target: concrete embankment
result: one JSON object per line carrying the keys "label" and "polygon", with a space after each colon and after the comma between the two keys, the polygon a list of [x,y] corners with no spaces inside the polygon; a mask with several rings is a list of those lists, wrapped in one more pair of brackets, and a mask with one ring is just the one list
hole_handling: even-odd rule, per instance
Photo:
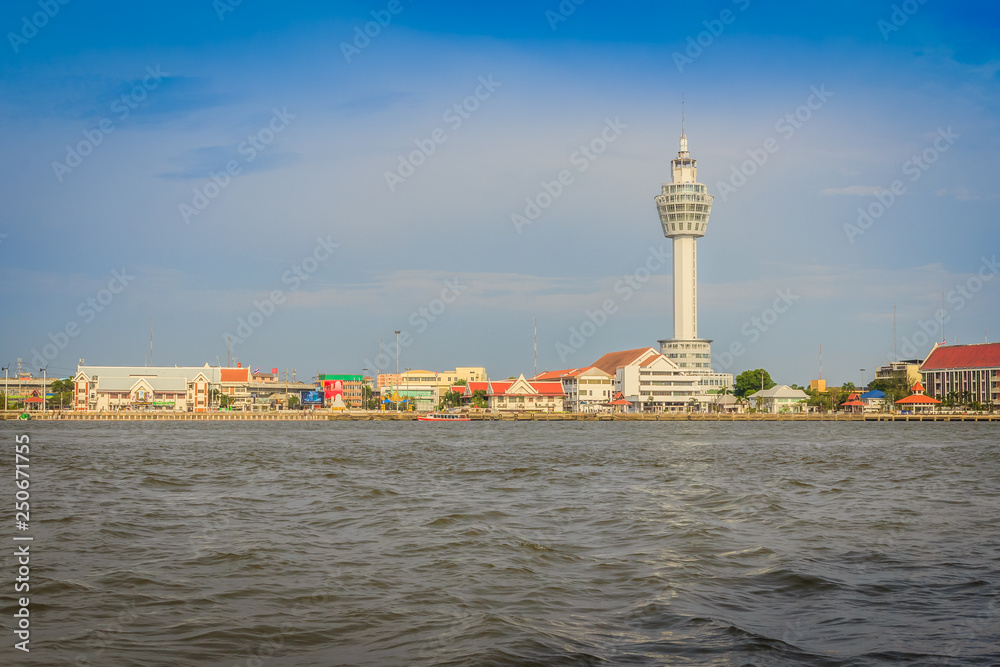
{"label": "concrete embankment", "polygon": [[[692,413],[632,414],[520,413],[475,413],[468,416],[473,421],[550,421],[555,422],[578,421],[655,421],[758,422],[820,421],[859,422],[884,421],[917,422],[980,422],[1000,422],[1000,414],[973,415],[955,414],[902,415],[873,413],[861,415],[831,413],[819,414],[714,414]],[[333,413],[329,411],[250,413],[227,412],[198,414],[182,413],[148,413],[130,412],[112,413],[58,412],[51,411],[44,413],[31,413],[31,420],[60,421],[110,421],[121,422],[144,421],[271,421],[294,422],[343,421],[417,421],[418,413],[371,412],[363,411]],[[21,412],[0,413],[0,419],[11,420],[19,419]]]}

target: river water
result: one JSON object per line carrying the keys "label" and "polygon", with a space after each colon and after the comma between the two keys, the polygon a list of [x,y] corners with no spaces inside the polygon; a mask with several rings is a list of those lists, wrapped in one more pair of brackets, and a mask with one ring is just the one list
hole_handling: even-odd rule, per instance
{"label": "river water", "polygon": [[31,436],[31,653],[14,650],[14,510],[5,522],[1,664],[50,665],[642,665],[1000,665],[1000,441],[996,424],[794,423],[140,423],[7,423],[0,425],[5,444],[0,487],[13,496],[14,435]]}

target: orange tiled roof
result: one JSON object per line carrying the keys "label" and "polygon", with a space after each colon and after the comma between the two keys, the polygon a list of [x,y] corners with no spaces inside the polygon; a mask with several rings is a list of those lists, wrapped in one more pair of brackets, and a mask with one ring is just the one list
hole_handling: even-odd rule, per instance
{"label": "orange tiled roof", "polygon": [[611,375],[615,375],[618,368],[627,365],[652,349],[647,347],[623,351],[607,353],[591,365]]}
{"label": "orange tiled roof", "polygon": [[220,378],[221,382],[248,382],[250,378],[250,371],[249,366],[245,368],[224,368],[220,369]]}
{"label": "orange tiled roof", "polygon": [[557,382],[529,382],[530,386],[539,394],[547,396],[553,396],[564,395],[561,383]]}
{"label": "orange tiled roof", "polygon": [[551,371],[544,372],[534,377],[529,381],[545,381],[558,380],[564,377],[570,376],[574,373],[579,371],[581,369],[567,369],[563,370]]}
{"label": "orange tiled roof", "polygon": [[897,405],[902,404],[904,405],[909,404],[940,404],[941,401],[922,394],[913,394],[913,395],[906,397],[895,402]]}
{"label": "orange tiled roof", "polygon": [[494,381],[489,383],[490,389],[488,392],[494,395],[504,395],[510,387],[515,381],[506,381],[498,382]]}

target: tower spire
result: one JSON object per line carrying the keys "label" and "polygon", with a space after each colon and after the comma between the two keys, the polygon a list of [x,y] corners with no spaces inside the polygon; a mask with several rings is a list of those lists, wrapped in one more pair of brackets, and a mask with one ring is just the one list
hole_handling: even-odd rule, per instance
{"label": "tower spire", "polygon": [[688,144],[686,135],[685,104],[684,97],[682,94],[682,133],[680,139],[680,147],[678,155],[679,158],[685,158],[689,157]]}

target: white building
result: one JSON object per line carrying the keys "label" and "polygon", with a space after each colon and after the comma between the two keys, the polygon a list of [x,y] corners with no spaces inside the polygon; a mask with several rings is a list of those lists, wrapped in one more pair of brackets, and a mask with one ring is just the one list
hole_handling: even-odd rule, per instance
{"label": "white building", "polygon": [[115,367],[79,366],[74,379],[76,385],[75,410],[145,410],[187,412],[207,412],[211,403],[210,389],[220,387],[222,376],[221,367],[211,367],[207,365],[203,367]]}
{"label": "white building", "polygon": [[662,352],[687,374],[701,377],[696,383],[704,393],[733,385],[733,375],[728,373],[713,373],[711,362],[711,340],[698,338],[697,325],[697,239],[703,237],[706,232],[714,198],[707,191],[707,187],[697,181],[697,161],[690,156],[683,120],[678,157],[671,162],[672,181],[662,185],[661,193],[655,199],[664,235],[673,240],[673,307],[674,327],[673,338],[658,341]]}
{"label": "white building", "polygon": [[792,388],[786,385],[778,385],[769,389],[755,392],[748,397],[757,409],[761,409],[770,413],[791,412],[804,412],[807,408],[808,395],[804,391]]}
{"label": "white building", "polygon": [[653,348],[649,347],[604,354],[592,366],[614,376],[614,392],[623,394],[624,399],[632,403],[634,409],[638,411],[681,411],[701,402],[705,398],[697,377],[683,372],[675,363]]}
{"label": "white building", "polygon": [[249,367],[226,368],[206,365],[202,367],[117,367],[79,365],[74,377],[75,385],[74,409],[88,411],[139,410],[143,411],[208,412],[218,401],[216,397],[226,396],[228,404],[238,409],[253,409],[256,402],[266,406],[272,403],[286,405],[289,397],[299,396],[302,391],[316,389],[311,385],[302,382],[256,381]]}
{"label": "white building", "polygon": [[485,392],[489,409],[499,412],[562,412],[565,408],[564,401],[565,395],[560,382],[548,381],[527,381],[522,373],[518,378],[501,381],[469,382],[465,387],[464,401],[470,402],[474,392],[480,390]]}
{"label": "white building", "polygon": [[594,366],[589,367],[546,372],[532,378],[531,382],[560,381],[565,395],[564,402],[565,410],[571,412],[598,412],[609,411],[608,403],[612,400],[615,389],[615,376]]}

